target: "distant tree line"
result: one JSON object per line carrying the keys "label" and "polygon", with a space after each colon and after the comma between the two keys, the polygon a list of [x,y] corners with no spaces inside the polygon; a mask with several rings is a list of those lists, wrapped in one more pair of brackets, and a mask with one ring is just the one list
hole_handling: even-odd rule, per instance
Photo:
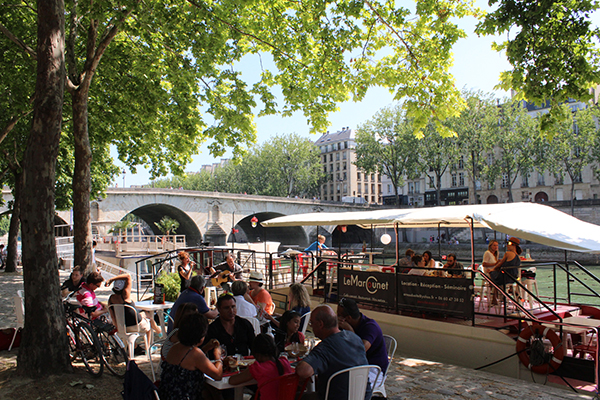
{"label": "distant tree line", "polygon": [[151,182],[151,187],[164,188],[182,188],[186,190],[213,191],[284,197],[313,197],[318,196],[320,192],[319,188],[324,178],[320,161],[320,154],[319,150],[310,139],[301,137],[295,133],[273,137],[268,143],[255,147],[246,155],[236,160],[230,160],[217,167],[212,171],[204,170],[170,178],[159,179]]}
{"label": "distant tree line", "polygon": [[485,182],[493,189],[500,180],[504,188],[508,189],[509,202],[513,201],[512,190],[518,176],[525,177],[532,172],[550,172],[558,182],[566,176],[571,180],[570,196],[572,209],[576,182],[580,182],[583,168],[590,165],[600,179],[600,136],[598,132],[598,118],[600,111],[597,106],[575,107],[578,103],[562,103],[555,112],[561,112],[562,118],[554,119],[542,132],[541,127],[542,118],[529,116],[522,100],[507,100],[499,103],[492,94],[464,91],[463,96],[466,106],[458,115],[443,122],[444,130],[431,123],[427,124],[420,138],[415,137],[413,122],[399,106],[382,109],[371,119],[358,128],[355,164],[368,173],[379,172],[391,178],[399,205],[399,190],[407,180],[417,179],[424,176],[429,187],[436,189],[439,206],[443,174],[459,169],[466,171],[472,187],[471,203],[478,203],[477,189]]}

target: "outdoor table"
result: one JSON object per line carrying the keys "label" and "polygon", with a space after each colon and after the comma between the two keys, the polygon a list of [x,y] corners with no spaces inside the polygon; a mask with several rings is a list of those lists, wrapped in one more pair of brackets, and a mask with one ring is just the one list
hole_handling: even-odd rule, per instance
{"label": "outdoor table", "polygon": [[[573,317],[568,317],[563,319],[563,323],[579,325],[577,326],[562,326],[563,333],[563,345],[566,350],[567,348],[567,335],[577,334],[582,336],[583,344],[587,346],[587,332],[594,328],[600,327],[600,320],[584,317],[577,316]],[[560,330],[561,326],[550,322],[549,323],[545,323],[542,325],[549,327],[558,332]]]}
{"label": "outdoor table", "polygon": [[163,304],[154,304],[153,300],[147,300],[135,302],[136,309],[145,311],[152,312],[152,319],[154,316],[154,314],[158,314],[162,336],[162,337],[166,337],[167,332],[166,331],[164,315],[164,310],[171,309],[174,303],[167,301]]}
{"label": "outdoor table", "polygon": [[229,381],[230,376],[226,376],[221,379],[223,380],[217,381],[213,379],[207,375],[204,376],[206,377],[205,381],[207,384],[219,390],[234,389],[234,400],[243,400],[243,391],[244,387],[257,384],[257,381],[253,379],[249,381],[235,385],[230,384]]}
{"label": "outdoor table", "polygon": [[373,256],[376,255],[380,255],[383,253],[381,252],[375,252],[365,251],[358,254],[361,255],[367,255],[369,258],[369,264],[373,264]]}

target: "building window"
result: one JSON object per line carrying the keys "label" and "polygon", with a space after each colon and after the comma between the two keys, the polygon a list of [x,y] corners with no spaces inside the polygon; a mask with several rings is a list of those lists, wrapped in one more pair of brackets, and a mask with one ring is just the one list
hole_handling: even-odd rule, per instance
{"label": "building window", "polygon": [[337,173],[336,176],[336,180],[338,180],[339,182],[340,178],[340,173]]}
{"label": "building window", "polygon": [[414,193],[414,182],[409,182],[408,185],[408,193],[410,194]]}
{"label": "building window", "polygon": [[464,156],[461,155],[459,159],[458,165],[458,169],[464,169]]}
{"label": "building window", "polygon": [[357,181],[361,181],[361,172],[357,172]]}
{"label": "building window", "polygon": [[457,175],[456,173],[452,173],[451,176],[451,187],[457,187]]}
{"label": "building window", "polygon": [[345,172],[343,172],[343,180],[345,181],[347,178],[347,173]]}
{"label": "building window", "polygon": [[340,153],[338,153],[340,152],[336,153],[336,161],[339,161],[340,159]]}
{"label": "building window", "polygon": [[371,181],[374,182],[375,182],[375,174],[371,174]]}
{"label": "building window", "polygon": [[545,179],[543,173],[539,173],[538,171],[537,186],[545,186]]}
{"label": "building window", "polygon": [[371,193],[375,193],[375,184],[371,184]]}
{"label": "building window", "polygon": [[369,193],[368,189],[368,185],[366,182],[364,185],[364,193],[367,194]]}
{"label": "building window", "polygon": [[340,169],[340,164],[338,163],[336,163],[336,171],[339,171]]}
{"label": "building window", "polygon": [[324,185],[323,190],[323,194],[326,195],[327,195],[327,187],[328,186]]}
{"label": "building window", "polygon": [[522,188],[529,187],[529,174],[522,176],[521,177],[521,186]]}
{"label": "building window", "polygon": [[347,192],[347,185],[345,182],[343,185],[343,193],[346,194]]}
{"label": "building window", "polygon": [[343,170],[345,171],[347,168],[347,163],[345,162],[343,162],[342,165]]}
{"label": "building window", "polygon": [[338,195],[340,192],[340,186],[342,185],[338,184],[337,183],[337,187],[336,187]]}
{"label": "building window", "polygon": [[371,202],[374,203],[375,203],[375,196],[371,196]]}
{"label": "building window", "polygon": [[382,192],[382,188],[381,184],[378,184],[378,194],[380,195]]}
{"label": "building window", "polygon": [[377,181],[380,182],[381,182],[381,175],[378,175],[377,177]]}
{"label": "building window", "polygon": [[521,201],[522,200],[529,200],[529,192],[527,191],[522,191]]}
{"label": "building window", "polygon": [[388,193],[392,193],[392,189],[391,191],[392,186],[393,185],[389,184],[387,186],[387,191]]}
{"label": "building window", "polygon": [[[573,183],[582,183],[582,179],[581,172],[577,172],[574,176],[573,179]],[[580,200],[583,198],[579,198]]]}
{"label": "building window", "polygon": [[465,184],[464,173],[460,172],[462,173],[459,173],[459,186],[465,186]]}
{"label": "building window", "polygon": [[348,153],[344,152],[342,154],[342,159],[345,160],[347,159],[347,154]]}
{"label": "building window", "polygon": [[357,188],[357,192],[359,196],[359,198],[362,192],[362,185],[358,184]]}
{"label": "building window", "polygon": [[329,154],[329,161],[332,162],[333,162],[333,154]]}
{"label": "building window", "polygon": [[415,191],[416,193],[420,193],[420,182],[416,182],[414,183]]}
{"label": "building window", "polygon": [[348,143],[346,140],[344,143],[344,148],[347,149],[348,149]]}
{"label": "building window", "polygon": [[325,164],[324,169],[324,173],[327,173],[327,167]]}
{"label": "building window", "polygon": [[508,188],[509,186],[509,180],[508,175],[507,173],[503,173],[502,178],[502,182],[501,187],[504,188]]}

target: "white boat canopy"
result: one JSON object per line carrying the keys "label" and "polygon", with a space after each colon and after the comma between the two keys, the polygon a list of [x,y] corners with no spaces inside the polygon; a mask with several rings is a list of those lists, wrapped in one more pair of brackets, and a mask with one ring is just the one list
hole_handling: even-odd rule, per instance
{"label": "white boat canopy", "polygon": [[472,222],[474,228],[488,228],[508,235],[565,250],[592,253],[600,253],[600,226],[585,222],[548,206],[535,203],[524,202],[499,204],[447,206],[413,209],[393,209],[370,211],[348,212],[310,213],[279,217],[260,223],[266,227],[350,225],[358,225],[365,228],[373,226],[392,226],[396,224],[402,228],[460,227],[469,228]]}

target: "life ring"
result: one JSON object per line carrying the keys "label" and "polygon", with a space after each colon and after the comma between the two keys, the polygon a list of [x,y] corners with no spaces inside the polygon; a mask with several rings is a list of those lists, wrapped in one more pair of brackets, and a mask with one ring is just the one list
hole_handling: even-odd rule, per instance
{"label": "life ring", "polygon": [[[551,329],[542,325],[536,324],[528,327],[522,330],[517,340],[516,349],[520,360],[527,368],[536,373],[541,374],[547,374],[556,371],[560,366],[564,357],[564,349],[558,335]],[[534,334],[550,341],[554,349],[554,354],[549,362],[539,365],[533,366],[530,362],[530,356],[527,351],[528,343],[529,340]]]}

